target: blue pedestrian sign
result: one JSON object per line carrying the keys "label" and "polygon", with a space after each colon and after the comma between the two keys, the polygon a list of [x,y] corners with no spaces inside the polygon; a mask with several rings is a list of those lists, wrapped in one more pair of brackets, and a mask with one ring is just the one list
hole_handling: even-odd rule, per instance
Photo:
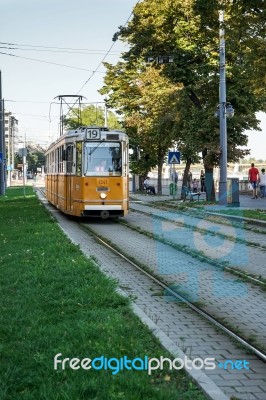
{"label": "blue pedestrian sign", "polygon": [[0,152],[0,163],[4,162],[3,161],[3,154],[4,153]]}
{"label": "blue pedestrian sign", "polygon": [[172,152],[168,152],[168,164],[180,164],[180,153],[179,151],[176,151]]}

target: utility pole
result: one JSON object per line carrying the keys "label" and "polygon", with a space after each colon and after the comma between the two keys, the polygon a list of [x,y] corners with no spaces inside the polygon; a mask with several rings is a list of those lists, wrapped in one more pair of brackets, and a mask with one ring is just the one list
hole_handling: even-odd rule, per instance
{"label": "utility pole", "polygon": [[104,127],[105,126],[107,129],[108,127],[108,112],[106,103],[105,102],[104,109],[105,123]]}
{"label": "utility pole", "polygon": [[11,122],[10,114],[8,117],[9,121],[8,128],[8,135],[7,152],[7,185],[10,186],[11,186],[11,128],[12,130],[11,125],[10,120]]}
{"label": "utility pole", "polygon": [[5,140],[4,121],[4,102],[2,98],[2,88],[1,69],[0,72],[0,195],[5,195]]}
{"label": "utility pole", "polygon": [[12,116],[11,119],[11,130],[12,134],[11,149],[11,160],[12,172],[15,168],[15,151],[14,147],[15,143],[15,128],[16,120],[14,116]]}
{"label": "utility pole", "polygon": [[220,158],[220,170],[219,193],[219,205],[227,205],[227,132],[226,109],[226,72],[225,49],[225,42],[224,19],[224,11],[220,10],[219,13],[219,36],[220,44],[219,51],[220,57],[219,72],[220,76],[219,91],[219,108],[220,130],[220,149],[221,153]]}

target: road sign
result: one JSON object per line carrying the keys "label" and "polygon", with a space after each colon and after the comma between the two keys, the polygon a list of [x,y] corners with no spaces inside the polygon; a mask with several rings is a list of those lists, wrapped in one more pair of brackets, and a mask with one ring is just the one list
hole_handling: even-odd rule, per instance
{"label": "road sign", "polygon": [[26,157],[27,155],[27,148],[20,148],[19,151],[19,156],[22,157]]}
{"label": "road sign", "polygon": [[174,152],[168,152],[168,164],[180,164],[180,152],[176,151]]}
{"label": "road sign", "polygon": [[0,163],[4,162],[3,161],[3,154],[4,153],[0,152]]}

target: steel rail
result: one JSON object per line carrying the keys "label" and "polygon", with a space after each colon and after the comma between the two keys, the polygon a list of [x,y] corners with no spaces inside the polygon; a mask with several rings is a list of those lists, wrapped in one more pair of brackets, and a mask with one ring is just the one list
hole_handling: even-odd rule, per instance
{"label": "steel rail", "polygon": [[174,290],[170,288],[164,283],[131,260],[125,255],[116,249],[100,237],[90,228],[88,229],[96,239],[102,244],[137,269],[157,284],[164,289],[175,298],[180,300],[197,313],[209,321],[224,332],[250,350],[258,356],[262,360],[266,363],[266,354],[256,346],[251,344],[243,337],[237,334],[217,320],[217,319],[201,308],[195,305],[185,297]]}

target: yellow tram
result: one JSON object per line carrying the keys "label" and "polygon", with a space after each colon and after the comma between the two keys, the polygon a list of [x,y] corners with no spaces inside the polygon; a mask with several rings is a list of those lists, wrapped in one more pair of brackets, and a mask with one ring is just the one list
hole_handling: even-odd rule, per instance
{"label": "yellow tram", "polygon": [[46,196],[49,202],[65,213],[74,216],[97,216],[103,218],[115,218],[128,214],[129,200],[128,171],[128,136],[123,132],[110,130],[106,128],[86,126],[66,132],[58,140],[51,144],[46,153],[46,173],[45,182]]}

